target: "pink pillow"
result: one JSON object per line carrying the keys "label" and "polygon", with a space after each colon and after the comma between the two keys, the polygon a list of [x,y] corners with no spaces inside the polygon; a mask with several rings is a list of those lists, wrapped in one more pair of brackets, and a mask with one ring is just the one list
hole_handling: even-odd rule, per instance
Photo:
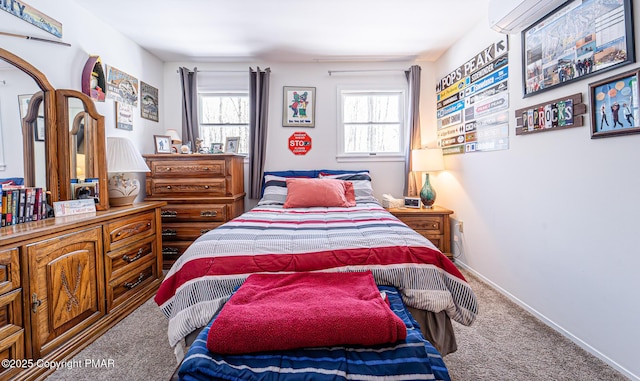
{"label": "pink pillow", "polygon": [[355,206],[355,196],[353,204],[349,202],[346,196],[347,190],[345,182],[341,180],[328,179],[287,178],[286,182],[287,186],[287,196],[283,208],[314,207],[346,207]]}
{"label": "pink pillow", "polygon": [[339,180],[344,182],[345,190],[345,196],[349,205],[347,206],[351,207],[356,205],[355,194],[354,186],[352,182],[349,181]]}

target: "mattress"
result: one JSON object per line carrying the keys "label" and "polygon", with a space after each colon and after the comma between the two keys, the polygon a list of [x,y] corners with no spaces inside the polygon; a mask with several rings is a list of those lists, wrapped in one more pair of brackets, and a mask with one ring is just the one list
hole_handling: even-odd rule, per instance
{"label": "mattress", "polygon": [[361,203],[353,207],[346,208],[334,207],[294,208],[286,209],[278,205],[256,207],[231,221],[203,235],[191,245],[168,272],[156,296],[155,300],[169,321],[168,333],[170,345],[174,346],[191,332],[206,325],[234,291],[251,273],[321,271],[344,272],[371,270],[377,284],[397,287],[405,304],[416,309],[437,313],[444,312],[453,320],[469,326],[477,316],[477,302],[472,290],[456,266],[428,240],[414,231],[376,203]]}

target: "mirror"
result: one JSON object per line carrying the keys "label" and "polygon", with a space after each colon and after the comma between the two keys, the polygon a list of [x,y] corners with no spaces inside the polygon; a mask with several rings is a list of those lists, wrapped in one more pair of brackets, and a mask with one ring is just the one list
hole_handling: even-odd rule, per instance
{"label": "mirror", "polygon": [[[69,148],[61,151],[61,162],[68,163],[67,171],[61,172],[61,182],[68,184],[75,180],[84,181],[91,179],[98,182],[98,190],[97,195],[99,199],[95,207],[99,210],[103,210],[109,207],[108,197],[105,146],[104,117],[98,113],[92,100],[83,93],[73,90],[57,90],[58,116],[58,128],[61,145]],[[62,191],[62,196],[66,199],[72,198],[71,188]]]}
{"label": "mirror", "polygon": [[[95,209],[104,210],[109,208],[107,184],[104,117],[98,113],[92,100],[83,93],[73,90],[55,90],[44,75],[29,63],[0,47],[0,62],[7,62],[6,67],[16,74],[35,82],[36,86],[32,86],[29,91],[23,90],[22,94],[4,94],[0,76],[0,123],[4,133],[2,143],[7,151],[7,145],[23,147],[23,166],[19,170],[17,164],[15,170],[17,175],[11,177],[24,177],[25,185],[42,187],[48,191],[48,203],[72,199],[71,179],[81,179],[94,178],[98,180],[99,199]],[[4,110],[10,108],[3,106],[7,98],[24,105],[25,113],[24,118],[18,114],[19,107],[14,107],[16,120],[9,125]],[[9,129],[15,137],[12,141],[5,138]],[[0,75],[4,68],[0,65]],[[5,177],[0,170],[0,178]]]}
{"label": "mirror", "polygon": [[[55,90],[41,72],[27,62],[0,47],[0,71],[3,77],[4,84],[0,89],[3,136],[2,144],[7,166],[4,171],[0,172],[0,177],[23,177],[27,186],[38,186],[44,188],[49,194],[49,202],[58,201],[60,196],[59,191],[56,147],[57,141],[55,122]],[[15,158],[23,157],[22,164]]]}

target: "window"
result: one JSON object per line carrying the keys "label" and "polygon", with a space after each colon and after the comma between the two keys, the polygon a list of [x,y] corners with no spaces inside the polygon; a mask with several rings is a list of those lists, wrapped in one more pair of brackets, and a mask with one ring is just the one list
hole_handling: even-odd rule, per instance
{"label": "window", "polygon": [[209,92],[205,93],[199,93],[199,111],[200,137],[203,138],[205,147],[210,147],[212,143],[225,143],[226,137],[239,137],[239,143],[238,153],[245,154],[249,154],[249,98],[247,93],[217,92]]}
{"label": "window", "polygon": [[404,106],[405,90],[366,91],[354,90],[339,90],[340,106],[340,118],[339,122],[341,130],[339,134],[339,145],[340,149],[339,156],[343,158],[356,157],[397,158],[404,157],[405,126],[404,119],[405,110]]}

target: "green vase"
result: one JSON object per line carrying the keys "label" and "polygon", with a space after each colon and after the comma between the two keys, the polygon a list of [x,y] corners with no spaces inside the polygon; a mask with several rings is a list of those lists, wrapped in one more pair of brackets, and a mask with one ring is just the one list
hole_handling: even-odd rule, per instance
{"label": "green vase", "polygon": [[435,189],[431,185],[429,179],[429,174],[426,172],[425,177],[424,184],[420,192],[420,197],[423,204],[426,208],[431,208],[435,202],[436,197],[436,193]]}

